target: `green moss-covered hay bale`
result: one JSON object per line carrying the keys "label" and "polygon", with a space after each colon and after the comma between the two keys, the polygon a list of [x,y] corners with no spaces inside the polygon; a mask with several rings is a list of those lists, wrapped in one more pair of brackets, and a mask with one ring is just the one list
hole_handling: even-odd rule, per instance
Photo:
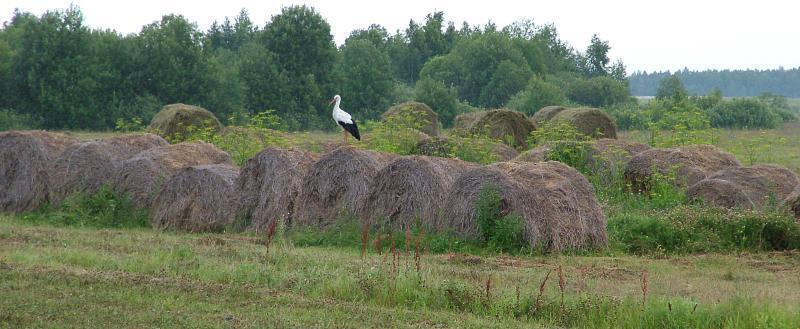
{"label": "green moss-covered hay bale", "polygon": [[291,220],[294,227],[310,227],[323,228],[334,224],[345,216],[359,216],[367,196],[369,187],[377,173],[392,160],[397,157],[396,155],[364,150],[349,146],[344,146],[324,155],[310,167],[303,179],[299,194],[296,203],[295,217]]}
{"label": "green moss-covered hay bale", "polygon": [[197,129],[205,129],[209,128],[215,132],[220,132],[223,128],[222,123],[215,117],[213,113],[201,107],[179,103],[164,106],[161,111],[154,116],[149,126],[150,130],[171,141],[183,141],[186,137],[189,127],[194,127]]}
{"label": "green moss-covered hay bale", "polygon": [[50,201],[54,204],[59,204],[68,196],[77,193],[84,193],[90,195],[97,193],[104,184],[112,183],[121,166],[122,162],[147,149],[168,145],[165,139],[153,134],[131,134],[102,139],[93,140],[75,143],[66,148],[53,163],[50,177]]}
{"label": "green moss-covered hay bale", "polygon": [[35,210],[48,201],[50,179],[52,162],[70,145],[77,142],[76,138],[63,134],[40,131],[7,131],[0,133],[0,212],[9,212],[16,213]]}
{"label": "green moss-covered hay bale", "polygon": [[576,248],[596,248],[604,246],[608,243],[606,231],[606,218],[595,195],[594,189],[587,179],[575,170],[561,163],[552,161],[535,163],[517,162],[504,162],[472,169],[461,175],[453,184],[445,204],[445,217],[448,222],[448,229],[464,236],[475,236],[480,234],[477,219],[476,203],[482,190],[488,187],[496,188],[501,199],[501,213],[519,215],[524,222],[524,237],[531,247],[543,247],[547,250],[554,251]]}
{"label": "green moss-covered hay bale", "polygon": [[569,108],[562,106],[548,106],[539,110],[531,116],[531,120],[537,125],[540,125],[545,122],[549,121],[556,115],[562,111],[563,111]]}
{"label": "green moss-covered hay bale", "polygon": [[424,121],[424,124],[420,124],[419,130],[430,136],[438,136],[440,132],[440,125],[437,113],[427,105],[420,102],[410,101],[395,105],[390,108],[382,116],[384,120],[395,117],[402,122],[409,121],[417,123]]}
{"label": "green moss-covered hay bale", "polygon": [[233,221],[233,207],[235,188],[235,182],[239,173],[238,168],[224,164],[183,167],[168,180],[154,201],[151,211],[151,225],[155,228],[165,230],[173,230],[191,232],[219,232],[230,226]]}
{"label": "green moss-covered hay bale", "polygon": [[646,191],[650,189],[654,175],[653,168],[662,177],[669,179],[674,178],[673,184],[680,187],[687,187],[695,184],[713,173],[724,169],[741,166],[738,160],[731,154],[709,145],[691,145],[673,148],[655,148],[644,151],[634,156],[627,162],[624,174],[624,178],[631,188],[637,191]]}
{"label": "green moss-covered hay bale", "polygon": [[800,185],[800,180],[796,174],[790,170],[776,165],[756,165],[752,166],[727,168],[712,174],[687,189],[686,194],[689,199],[699,199],[711,205],[729,208],[761,209],[769,205],[777,205],[783,202],[794,190],[796,186]]}
{"label": "green moss-covered hay bale", "polygon": [[583,134],[595,138],[609,138],[613,139],[617,137],[616,130],[616,125],[612,118],[604,112],[595,108],[571,108],[560,111],[552,117],[550,121],[557,122],[561,121],[570,123],[574,127]]}
{"label": "green moss-covered hay bale", "polygon": [[126,193],[139,208],[150,208],[154,200],[167,180],[175,173],[184,167],[215,164],[224,164],[233,165],[230,155],[211,144],[200,141],[194,141],[156,147],[141,152],[122,162],[115,176],[113,185],[116,192],[121,195]]}
{"label": "green moss-covered hay bale", "polygon": [[504,109],[495,109],[490,111],[478,112],[474,112],[463,114],[457,117],[453,131],[456,134],[461,136],[476,135],[483,135],[503,142],[515,148],[519,147],[526,148],[528,135],[536,128],[533,122],[527,119],[523,113]]}
{"label": "green moss-covered hay bale", "polygon": [[239,177],[236,182],[236,212],[237,221],[242,221],[241,227],[252,231],[263,231],[269,228],[272,222],[276,220],[282,221],[288,226],[292,225],[296,203],[305,175],[318,158],[315,154],[300,150],[291,150],[275,148],[266,148],[252,158],[246,161],[242,167]]}
{"label": "green moss-covered hay bale", "polygon": [[362,221],[380,227],[390,227],[400,230],[404,230],[414,226],[418,221],[427,231],[442,229],[440,220],[443,215],[443,208],[447,194],[456,178],[466,171],[479,165],[455,159],[421,156],[405,156],[396,159],[382,169],[378,171],[369,189],[365,205],[362,212]]}

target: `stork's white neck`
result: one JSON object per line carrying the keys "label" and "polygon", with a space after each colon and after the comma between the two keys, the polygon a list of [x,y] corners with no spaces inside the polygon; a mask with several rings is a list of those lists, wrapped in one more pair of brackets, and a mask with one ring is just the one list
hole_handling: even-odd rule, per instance
{"label": "stork's white neck", "polygon": [[333,109],[334,111],[341,110],[340,108],[340,104],[341,100],[342,99],[338,98],[335,100],[335,104]]}

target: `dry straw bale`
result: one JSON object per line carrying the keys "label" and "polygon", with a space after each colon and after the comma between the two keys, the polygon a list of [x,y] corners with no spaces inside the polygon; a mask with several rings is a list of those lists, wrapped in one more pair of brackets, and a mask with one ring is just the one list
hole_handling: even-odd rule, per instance
{"label": "dry straw bale", "polygon": [[479,231],[475,206],[482,189],[489,186],[496,188],[502,200],[502,213],[512,213],[520,216],[525,222],[525,238],[531,247],[543,246],[546,250],[559,251],[569,248],[595,248],[607,245],[606,219],[596,198],[592,185],[577,171],[561,163],[549,161],[536,163],[518,162],[504,162],[473,169],[463,174],[454,182],[445,204],[445,214],[449,224],[449,228],[462,235],[478,235]]}
{"label": "dry straw bale", "polygon": [[573,126],[580,132],[585,135],[594,138],[616,138],[616,125],[611,117],[599,109],[593,108],[571,108],[560,111],[550,119],[554,122],[562,121],[570,123]]}
{"label": "dry straw bale", "polygon": [[367,196],[368,189],[378,171],[397,156],[394,155],[363,150],[348,146],[343,146],[323,156],[315,163],[311,167],[304,177],[296,204],[295,216],[293,220],[293,226],[324,227],[334,224],[344,215],[359,215]]}
{"label": "dry straw bale", "polygon": [[728,168],[741,166],[738,160],[731,154],[709,145],[690,145],[673,148],[655,148],[644,151],[632,157],[628,162],[624,173],[624,177],[634,190],[644,191],[649,189],[653,176],[653,167],[661,176],[670,177],[674,174],[676,186],[687,187],[695,184],[714,172]]}
{"label": "dry straw bale", "polygon": [[371,185],[362,214],[362,220],[377,226],[387,226],[402,230],[414,225],[417,219],[427,231],[439,228],[440,219],[447,194],[456,178],[463,173],[478,166],[461,160],[422,156],[405,156],[394,160],[378,172]]}
{"label": "dry straw bale", "polygon": [[223,128],[221,122],[215,117],[213,113],[201,107],[179,103],[164,106],[161,111],[156,114],[150,122],[149,129],[166,138],[183,140],[186,136],[188,127],[205,128],[210,128],[215,132],[220,132]]}
{"label": "dry straw bale", "polygon": [[168,180],[154,201],[151,211],[151,223],[154,228],[194,232],[213,232],[222,231],[231,224],[233,219],[232,204],[235,191],[235,183],[239,172],[236,167],[226,164],[216,164],[187,167],[182,168]]}
{"label": "dry straw bale", "polygon": [[[416,146],[413,153],[417,155],[421,155],[441,157],[450,157],[456,149],[467,143],[474,143],[471,140],[456,136],[449,137],[434,137],[421,140]],[[491,142],[487,141],[491,148],[490,152],[496,157],[497,161],[507,161],[515,158],[519,154],[516,150],[502,143]]]}
{"label": "dry straw bale", "polygon": [[800,179],[791,170],[775,165],[757,165],[753,166],[728,168],[714,173],[688,188],[686,195],[691,199],[700,199],[709,204],[722,207],[733,208],[737,207],[750,209],[763,207],[770,204],[777,205],[787,198],[800,183]]}
{"label": "dry straw bale", "polygon": [[784,204],[793,215],[800,221],[800,185],[798,185],[792,193],[784,200]]}
{"label": "dry straw bale", "polygon": [[527,147],[527,140],[528,136],[535,128],[533,122],[527,119],[523,113],[504,109],[495,109],[490,111],[478,112],[473,112],[459,115],[456,120],[453,132],[458,135],[464,136],[473,135],[484,135],[504,142],[513,147]]}
{"label": "dry straw bale", "polygon": [[438,114],[431,109],[428,105],[418,102],[410,101],[399,104],[393,106],[383,114],[383,119],[385,120],[392,117],[400,116],[413,118],[417,120],[424,119],[427,123],[423,126],[419,128],[419,130],[430,136],[439,136],[439,127]]}
{"label": "dry straw bale", "polygon": [[537,125],[540,125],[545,122],[549,121],[556,115],[562,111],[563,111],[569,108],[562,106],[548,106],[539,110],[531,116],[531,120]]}
{"label": "dry straw bale", "polygon": [[50,201],[57,205],[68,196],[75,193],[85,193],[90,195],[97,193],[104,184],[112,182],[123,161],[138,153],[151,148],[168,145],[164,139],[156,135],[150,134],[133,134],[75,143],[66,148],[53,163],[50,177]]}
{"label": "dry straw bale", "polygon": [[230,155],[211,144],[200,141],[194,141],[156,147],[141,152],[122,162],[115,176],[113,185],[117,193],[129,195],[136,205],[142,208],[150,208],[155,197],[159,192],[164,183],[176,172],[184,167],[213,164],[226,164],[233,165]]}
{"label": "dry straw bale", "polygon": [[236,213],[237,219],[243,219],[247,222],[246,229],[261,231],[267,229],[273,220],[283,220],[286,224],[291,225],[296,200],[300,190],[303,178],[317,158],[314,154],[300,150],[290,150],[275,148],[267,148],[262,151],[252,158],[246,161],[236,182]]}
{"label": "dry straw bale", "polygon": [[8,131],[0,133],[0,212],[11,212],[15,213],[34,210],[48,201],[50,174],[50,166],[65,148],[78,140],[67,135],[42,131]]}

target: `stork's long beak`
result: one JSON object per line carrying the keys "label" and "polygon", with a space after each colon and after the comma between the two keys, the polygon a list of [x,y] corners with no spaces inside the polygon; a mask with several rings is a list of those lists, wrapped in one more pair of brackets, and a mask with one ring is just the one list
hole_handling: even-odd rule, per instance
{"label": "stork's long beak", "polygon": [[331,99],[329,102],[329,105],[332,105],[335,101],[335,99]]}

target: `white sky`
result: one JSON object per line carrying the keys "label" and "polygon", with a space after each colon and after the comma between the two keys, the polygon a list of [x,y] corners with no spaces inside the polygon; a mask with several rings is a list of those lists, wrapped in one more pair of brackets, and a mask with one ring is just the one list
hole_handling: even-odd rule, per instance
{"label": "white sky", "polygon": [[87,24],[93,27],[110,28],[122,33],[136,33],[143,26],[159,19],[164,14],[175,13],[184,15],[204,30],[215,20],[222,21],[225,16],[234,17],[243,7],[248,10],[253,21],[261,26],[283,6],[305,3],[316,8],[330,24],[337,44],[342,43],[350,31],[378,22],[392,32],[406,27],[410,19],[421,22],[426,14],[436,10],[444,10],[447,20],[460,25],[462,21],[481,25],[491,20],[501,27],[521,18],[532,18],[538,23],[555,23],[561,38],[578,49],[585,49],[593,33],[598,33],[602,39],[610,41],[612,59],[621,58],[631,73],[637,70],[718,69],[760,69],[800,67],[800,44],[797,40],[800,33],[800,2],[789,0],[730,1],[710,0],[673,0],[669,1],[627,0],[617,1],[577,0],[515,1],[497,0],[476,2],[462,1],[405,0],[397,1],[311,1],[229,0],[210,3],[182,0],[143,0],[129,1],[93,0],[1,0],[0,5],[0,21],[9,21],[15,7],[39,15],[46,10],[65,8],[72,2],[82,9]]}

